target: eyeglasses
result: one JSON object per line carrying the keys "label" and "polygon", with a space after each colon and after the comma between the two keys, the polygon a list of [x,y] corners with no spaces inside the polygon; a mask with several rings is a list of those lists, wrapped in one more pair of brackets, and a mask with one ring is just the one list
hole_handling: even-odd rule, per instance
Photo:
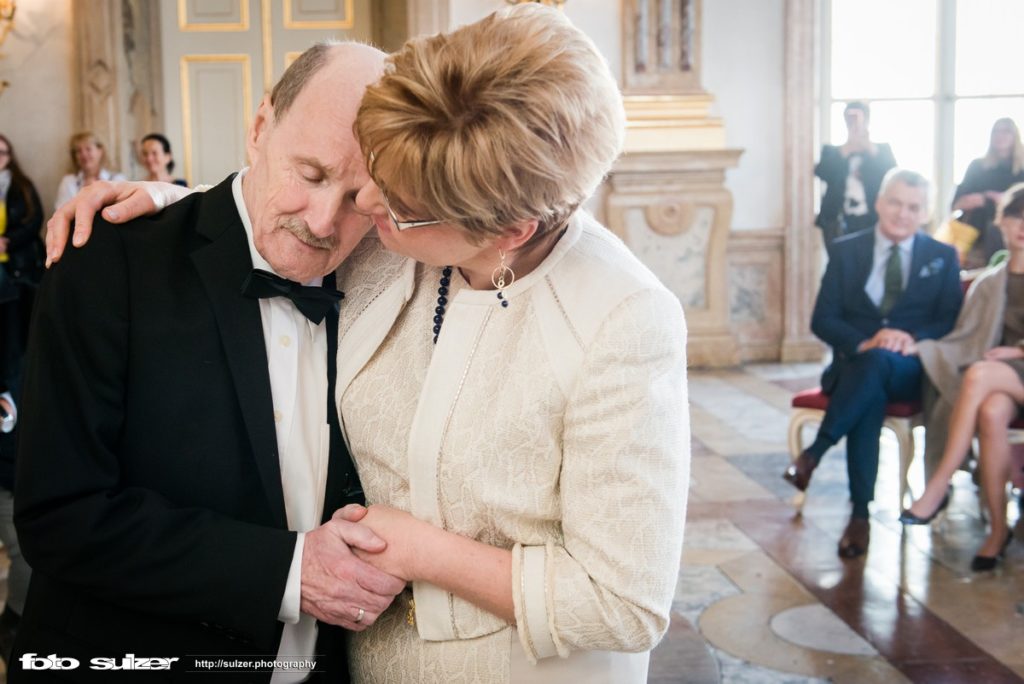
{"label": "eyeglasses", "polygon": [[[386,193],[378,183],[378,187],[386,210],[397,231],[403,231],[416,228],[440,224],[445,221],[435,219],[419,220],[400,220],[392,209]],[[369,158],[371,173],[375,160],[375,154],[371,152]]]}
{"label": "eyeglasses", "polygon": [[394,223],[396,230],[401,231],[422,227],[440,224],[445,221],[435,219],[421,220],[399,220],[391,207],[386,194],[382,188],[379,188],[387,212],[392,222]]}

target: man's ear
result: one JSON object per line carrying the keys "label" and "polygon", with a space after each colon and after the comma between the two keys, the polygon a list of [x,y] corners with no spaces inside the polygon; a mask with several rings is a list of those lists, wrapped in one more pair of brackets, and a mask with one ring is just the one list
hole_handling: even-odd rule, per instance
{"label": "man's ear", "polygon": [[262,100],[248,131],[246,139],[246,149],[250,164],[255,162],[260,153],[264,139],[274,125],[274,111],[268,93]]}

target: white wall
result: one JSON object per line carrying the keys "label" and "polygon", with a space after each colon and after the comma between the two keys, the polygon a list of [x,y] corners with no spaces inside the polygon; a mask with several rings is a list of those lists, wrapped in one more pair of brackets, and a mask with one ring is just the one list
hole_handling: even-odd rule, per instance
{"label": "white wall", "polygon": [[716,98],[713,113],[724,119],[728,147],[745,149],[737,168],[727,173],[727,185],[734,197],[733,228],[737,230],[782,227],[784,223],[784,33],[784,0],[704,0],[702,34],[702,78],[704,87]]}
{"label": "white wall", "polygon": [[58,182],[69,166],[68,142],[73,130],[73,72],[71,0],[18,0],[15,28],[0,49],[0,80],[8,80],[11,85],[0,96],[0,131],[10,138],[24,170],[36,184],[47,212],[52,208]]}

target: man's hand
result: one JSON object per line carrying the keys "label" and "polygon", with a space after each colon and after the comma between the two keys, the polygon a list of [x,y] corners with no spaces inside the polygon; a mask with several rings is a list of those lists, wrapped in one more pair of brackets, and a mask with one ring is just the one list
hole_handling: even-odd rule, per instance
{"label": "man's hand", "polygon": [[73,220],[75,226],[71,244],[79,248],[87,242],[91,234],[94,217],[102,209],[102,217],[113,223],[122,223],[141,216],[156,213],[166,205],[188,194],[190,190],[172,184],[149,182],[119,182],[97,181],[82,189],[77,195],[59,208],[47,223],[46,245],[47,253],[46,267],[59,261],[65,249]]}
{"label": "man's hand", "polygon": [[360,631],[373,624],[377,618],[391,603],[394,597],[404,589],[406,583],[381,571],[356,556],[355,549],[370,555],[385,551],[386,543],[366,526],[337,516],[330,521],[306,534],[302,558],[301,597],[300,610],[322,621],[354,631]]}
{"label": "man's hand", "polygon": [[352,520],[356,515],[361,523],[387,542],[387,549],[377,553],[367,553],[358,549],[354,550],[355,554],[378,569],[389,574],[410,581],[419,579],[416,567],[416,559],[430,552],[430,540],[438,529],[432,525],[417,519],[410,514],[388,506],[376,504],[367,509],[354,505],[346,506],[335,513],[334,520]]}
{"label": "man's hand", "polygon": [[1008,360],[1024,358],[1024,351],[1020,347],[1012,346],[999,346],[986,351],[982,357],[986,360]]}
{"label": "man's hand", "polygon": [[886,350],[906,355],[912,353],[915,349],[915,342],[912,336],[908,333],[904,331],[896,329],[882,328],[871,338],[861,343],[858,347],[858,351],[862,352],[877,348]]}

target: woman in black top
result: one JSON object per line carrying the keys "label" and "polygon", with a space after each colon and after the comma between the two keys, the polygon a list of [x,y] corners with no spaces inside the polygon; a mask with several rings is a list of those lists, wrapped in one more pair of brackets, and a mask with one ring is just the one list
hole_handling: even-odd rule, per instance
{"label": "woman in black top", "polygon": [[12,145],[7,137],[0,135],[0,200],[4,205],[0,220],[0,266],[4,270],[0,277],[0,370],[11,389],[16,393],[25,346],[34,290],[42,275],[44,250],[40,238],[43,215],[40,199],[35,187],[20,168]]}
{"label": "woman in black top", "polygon": [[974,265],[985,265],[993,254],[1003,247],[1003,237],[998,227],[994,225],[996,207],[1004,191],[1013,184],[1024,181],[1024,147],[1017,124],[1010,118],[1000,118],[994,124],[991,132],[989,148],[985,156],[972,161],[954,195],[952,209],[964,211],[961,220],[979,230],[979,235],[968,257],[968,262],[978,262]]}

